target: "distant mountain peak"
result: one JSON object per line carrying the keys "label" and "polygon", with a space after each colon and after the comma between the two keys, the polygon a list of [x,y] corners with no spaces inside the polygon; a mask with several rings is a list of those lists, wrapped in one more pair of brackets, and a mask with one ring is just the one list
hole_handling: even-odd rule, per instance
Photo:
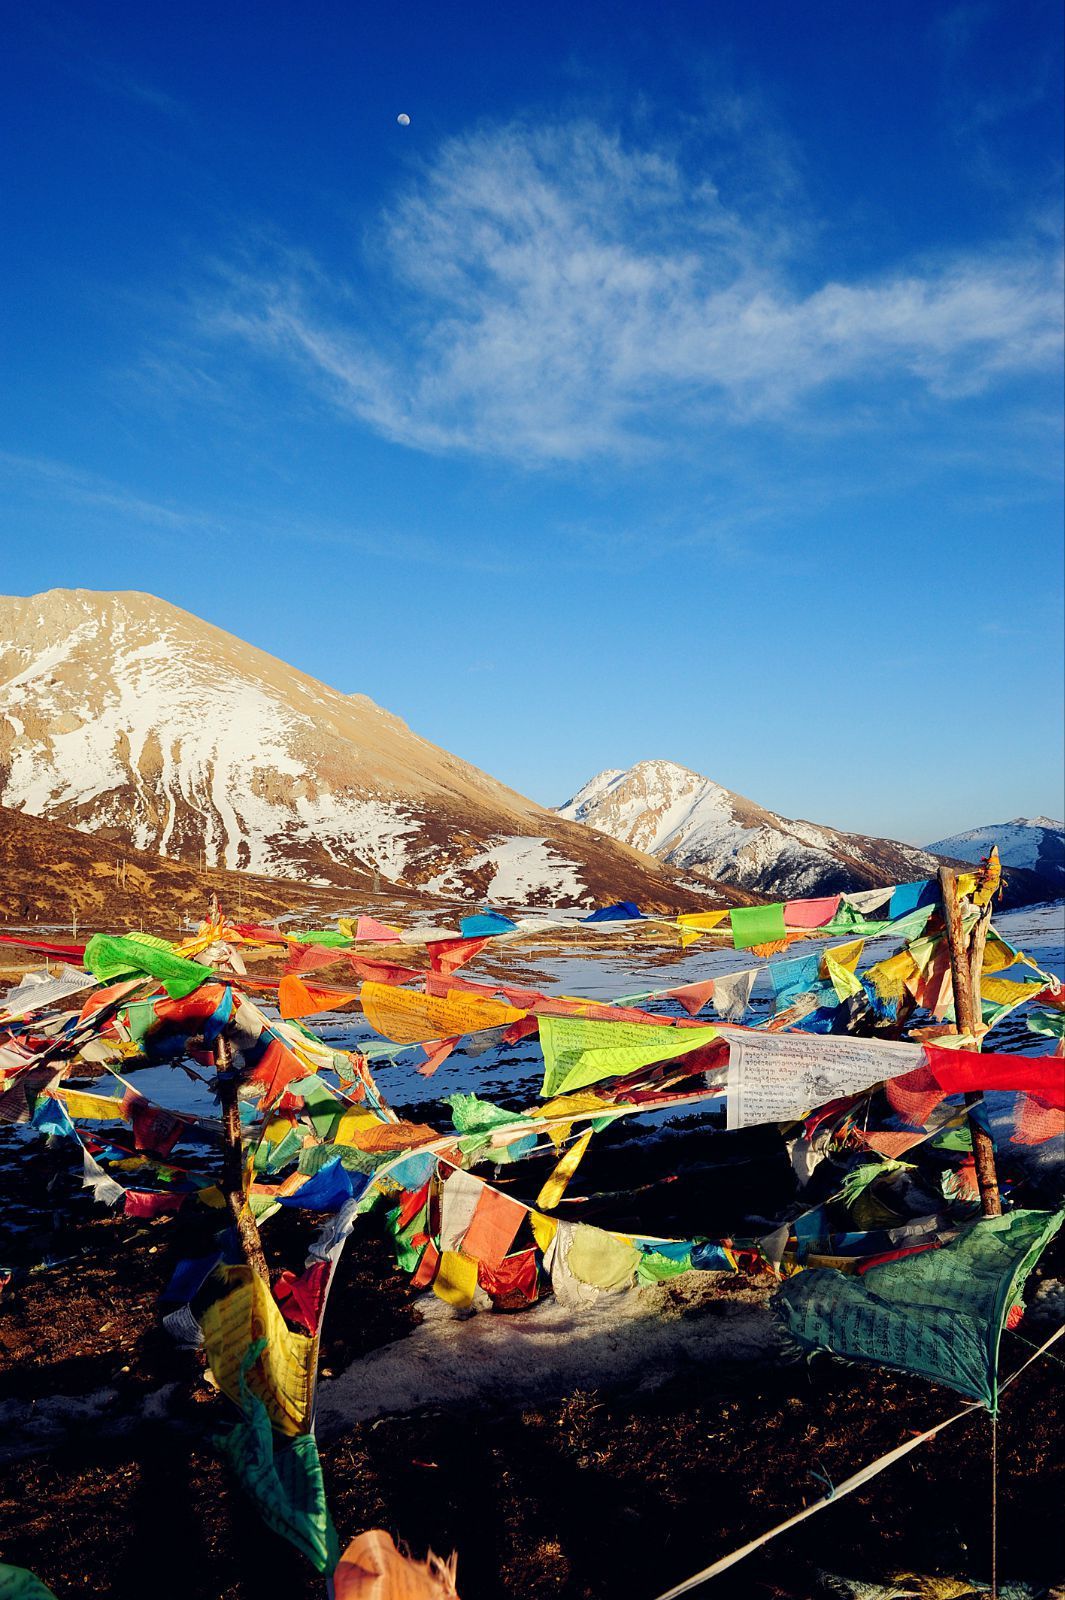
{"label": "distant mountain peak", "polygon": [[1002,864],[1016,876],[1021,874],[1026,899],[1053,899],[1065,894],[1065,823],[1040,816],[1035,818],[1016,817],[1007,822],[986,825],[937,841],[928,848],[960,860],[976,862],[987,856],[992,846],[997,847]]}
{"label": "distant mountain peak", "polygon": [[561,815],[586,824],[680,869],[770,896],[802,897],[927,876],[939,865],[935,856],[900,842],[861,836],[779,815],[679,763],[657,758],[638,761],[627,770],[609,769],[593,778],[560,811]]}

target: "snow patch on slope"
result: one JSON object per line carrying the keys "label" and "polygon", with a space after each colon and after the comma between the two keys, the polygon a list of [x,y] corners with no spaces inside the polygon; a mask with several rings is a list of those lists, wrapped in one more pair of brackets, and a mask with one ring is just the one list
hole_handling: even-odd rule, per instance
{"label": "snow patch on slope", "polygon": [[441,895],[474,892],[463,880],[489,869],[492,874],[484,890],[485,898],[498,905],[518,905],[542,901],[562,903],[591,899],[581,878],[579,865],[558,854],[545,838],[516,836],[497,843],[458,866],[451,866],[423,885],[428,892]]}

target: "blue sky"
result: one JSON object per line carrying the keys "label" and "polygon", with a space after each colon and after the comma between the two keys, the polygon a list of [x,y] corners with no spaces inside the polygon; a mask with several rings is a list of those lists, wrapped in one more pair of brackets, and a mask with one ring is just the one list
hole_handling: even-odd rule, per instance
{"label": "blue sky", "polygon": [[164,10],[113,0],[94,6],[33,5],[9,14],[3,73],[4,393],[0,440],[5,592],[68,586],[145,589],[187,607],[345,690],[367,692],[422,733],[545,803],[559,803],[599,768],[672,757],[785,814],[921,841],[995,819],[1062,810],[1061,204],[1062,17],[1057,3],[791,3],[379,4],[176,4]]}

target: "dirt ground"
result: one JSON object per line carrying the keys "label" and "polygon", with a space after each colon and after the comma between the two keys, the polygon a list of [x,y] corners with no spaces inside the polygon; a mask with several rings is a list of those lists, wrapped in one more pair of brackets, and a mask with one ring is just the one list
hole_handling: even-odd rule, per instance
{"label": "dirt ground", "polygon": [[[342,1543],[365,1527],[385,1526],[420,1550],[459,1551],[459,1590],[465,1600],[646,1600],[811,1501],[860,1466],[959,1407],[958,1397],[923,1383],[823,1360],[771,1369],[732,1366],[648,1376],[628,1392],[597,1392],[594,1375],[568,1399],[517,1412],[432,1412],[359,1424],[322,1448],[330,1504]],[[230,1479],[211,1438],[235,1419],[233,1409],[204,1382],[200,1355],[177,1349],[159,1326],[158,1298],[175,1260],[203,1245],[204,1218],[184,1214],[147,1225],[110,1216],[87,1202],[67,1153],[24,1143],[8,1130],[0,1136],[0,1197],[7,1222],[25,1223],[1,1247],[14,1276],[0,1298],[0,1408],[112,1388],[118,1395],[107,1416],[133,1417],[159,1386],[172,1384],[167,1417],[125,1430],[95,1421],[61,1445],[0,1466],[0,1554],[39,1573],[61,1599],[140,1600],[144,1593],[184,1600],[248,1600],[269,1593],[320,1597],[324,1587],[298,1555],[266,1529]],[[707,1588],[719,1599],[816,1596],[819,1570],[865,1577],[903,1570],[985,1576],[989,1533],[989,1422],[977,1414]],[[1011,1579],[1051,1585],[1064,1575],[1060,1510],[1065,1494],[1061,1438],[1061,1362],[1048,1357],[1009,1390],[1000,1427],[1000,1572]],[[371,1216],[343,1257],[328,1311],[321,1363],[327,1373],[410,1330],[419,1313]],[[272,1261],[291,1263],[305,1243],[306,1227],[288,1212],[266,1229]],[[1004,1340],[1002,1370],[1013,1370],[1030,1351],[1024,1327]],[[1060,1261],[1048,1256],[1042,1274],[1061,1272]]]}

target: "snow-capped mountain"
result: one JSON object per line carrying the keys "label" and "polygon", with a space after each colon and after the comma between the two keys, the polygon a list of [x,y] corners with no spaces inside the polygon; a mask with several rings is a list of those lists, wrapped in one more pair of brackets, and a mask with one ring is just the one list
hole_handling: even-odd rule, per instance
{"label": "snow-capped mountain", "polygon": [[987,825],[940,840],[928,846],[928,850],[963,860],[976,862],[987,856],[992,846],[997,846],[1002,863],[1008,869],[1015,869],[1012,875],[1007,871],[1007,883],[1019,881],[1017,887],[1023,886],[1025,899],[1052,899],[1065,895],[1065,823],[1040,816],[1033,818],[1018,817],[1004,823]]}
{"label": "snow-capped mountain", "polygon": [[683,766],[664,760],[645,760],[626,770],[608,770],[595,777],[558,811],[561,816],[587,824],[687,872],[776,898],[807,897],[928,876],[941,864],[935,855],[907,844],[854,834],[782,817]]}
{"label": "snow-capped mountain", "polygon": [[339,886],[393,885],[512,903],[588,904],[622,898],[681,909],[708,903],[667,867],[567,822],[425,740],[363,695],[345,695],[166,602],[144,594],[57,590],[27,598],[0,598],[0,802],[11,808],[188,862]]}

